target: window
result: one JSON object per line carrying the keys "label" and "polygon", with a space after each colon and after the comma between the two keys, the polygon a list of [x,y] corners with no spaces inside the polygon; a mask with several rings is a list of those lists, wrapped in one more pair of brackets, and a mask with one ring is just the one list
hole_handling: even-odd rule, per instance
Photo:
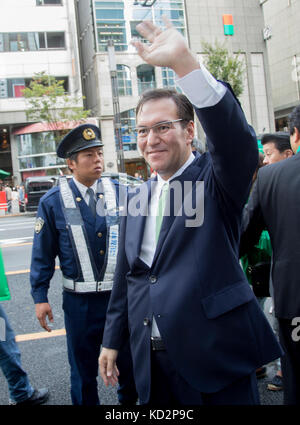
{"label": "window", "polygon": [[119,65],[118,63],[117,68],[117,75],[118,87],[119,95],[122,96],[130,96],[133,94],[132,93],[131,72],[129,67],[125,65]]}
{"label": "window", "polygon": [[22,33],[0,33],[0,52],[27,51],[35,51],[45,49],[61,49],[65,48],[65,36],[64,32],[26,32]]}
{"label": "window", "polygon": [[18,152],[22,152],[22,155],[18,155],[19,162],[19,166],[20,170],[35,168],[42,168],[62,165],[66,162],[61,158],[57,157],[56,153],[56,149],[59,142],[55,141],[53,132],[44,132],[16,135],[18,146]]}
{"label": "window", "polygon": [[156,88],[155,74],[154,67],[150,65],[142,64],[137,67],[138,90],[140,96],[144,91]]}
{"label": "window", "polygon": [[137,145],[135,132],[132,130],[135,128],[136,124],[135,113],[135,109],[131,109],[126,111],[125,111],[120,114],[121,124],[121,131],[122,135],[123,149],[124,151],[135,150],[137,149]]}
{"label": "window", "polygon": [[109,23],[100,22],[102,23],[97,23],[98,38],[99,50],[102,51],[107,51],[107,43],[111,38],[114,42],[114,46],[116,51],[123,51],[127,49],[126,38],[126,33],[125,24],[117,23],[113,22]]}
{"label": "window", "polygon": [[[31,78],[19,78],[1,79],[0,77],[0,98],[8,98],[23,97],[23,89],[30,86]],[[63,80],[64,82],[63,87],[64,85],[65,92],[67,93],[69,89],[68,84],[68,77],[54,77],[58,80]]]}
{"label": "window", "polygon": [[127,50],[127,41],[125,24],[124,11],[124,1],[118,1],[110,2],[106,1],[102,2],[98,1],[99,2],[95,2],[95,9],[97,29],[98,43],[99,51],[107,51],[107,43],[109,39],[113,39],[116,52],[117,51],[123,51]]}
{"label": "window", "polygon": [[133,51],[131,46],[127,42],[133,37],[142,38],[136,30],[136,25],[145,19],[153,21],[155,24],[164,26],[162,19],[162,15],[167,15],[173,24],[184,36],[185,32],[184,5],[183,0],[159,0],[150,7],[142,7],[134,2],[134,0],[126,0],[120,1],[94,1],[96,19],[98,42],[98,51],[106,51],[107,42],[109,38],[113,39],[116,51]]}
{"label": "window", "polygon": [[163,87],[168,88],[173,88],[177,91],[181,93],[182,93],[182,90],[176,85],[175,80],[175,74],[173,70],[169,68],[163,67],[162,70],[162,77]]}
{"label": "window", "polygon": [[62,0],[36,0],[36,4],[37,6],[48,5],[62,5]]}

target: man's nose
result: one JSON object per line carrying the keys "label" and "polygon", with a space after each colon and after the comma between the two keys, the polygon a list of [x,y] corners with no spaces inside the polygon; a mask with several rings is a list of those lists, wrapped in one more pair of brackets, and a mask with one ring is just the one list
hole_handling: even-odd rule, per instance
{"label": "man's nose", "polygon": [[269,160],[265,157],[263,161],[264,164],[268,164],[269,162]]}
{"label": "man's nose", "polygon": [[160,139],[158,135],[157,131],[154,130],[156,129],[150,128],[147,138],[147,143],[150,144],[156,144],[158,143]]}

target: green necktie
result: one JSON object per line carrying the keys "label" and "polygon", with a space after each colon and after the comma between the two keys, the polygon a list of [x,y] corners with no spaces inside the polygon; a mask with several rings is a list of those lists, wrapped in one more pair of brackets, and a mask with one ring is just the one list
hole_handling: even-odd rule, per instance
{"label": "green necktie", "polygon": [[162,187],[159,200],[158,205],[156,220],[156,243],[158,240],[159,236],[164,214],[165,205],[168,191],[168,187],[169,187],[168,183],[164,183],[164,185]]}

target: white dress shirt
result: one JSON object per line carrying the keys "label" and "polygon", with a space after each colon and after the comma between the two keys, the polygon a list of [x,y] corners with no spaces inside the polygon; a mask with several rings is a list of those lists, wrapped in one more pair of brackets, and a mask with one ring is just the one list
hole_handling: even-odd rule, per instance
{"label": "white dress shirt", "polygon": [[[193,71],[182,78],[176,78],[177,85],[181,88],[192,104],[199,108],[210,107],[215,105],[222,99],[226,92],[226,87],[212,76],[201,63],[201,68]],[[170,180],[181,175],[186,168],[192,163],[195,157],[192,153],[185,163],[168,181],[164,180],[158,173],[157,178],[157,183],[153,185],[151,192],[151,198],[149,208],[149,213],[146,219],[144,233],[141,247],[141,251],[139,256],[141,260],[151,267],[156,249],[156,217],[161,190],[164,183],[169,183]],[[154,316],[153,316],[151,337],[161,337]]]}
{"label": "white dress shirt", "polygon": [[[87,192],[87,190],[90,188],[80,183],[73,175],[73,180],[76,186],[80,192],[83,198],[87,205],[89,205],[89,196],[90,196]],[[97,185],[98,181],[96,179],[92,186],[89,187],[92,188],[94,192],[94,198],[96,202]]]}

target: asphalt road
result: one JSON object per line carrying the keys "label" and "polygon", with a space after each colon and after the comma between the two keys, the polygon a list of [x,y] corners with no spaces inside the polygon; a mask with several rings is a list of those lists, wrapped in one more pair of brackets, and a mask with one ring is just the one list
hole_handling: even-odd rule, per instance
{"label": "asphalt road", "polygon": [[[66,337],[62,334],[64,327],[63,313],[61,305],[62,300],[61,277],[60,269],[56,271],[51,283],[49,294],[49,299],[54,315],[53,333],[47,333],[40,326],[35,316],[34,305],[30,293],[29,275],[28,270],[30,266],[34,217],[24,215],[17,217],[6,217],[0,218],[0,238],[9,287],[11,292],[11,300],[2,303],[17,337],[22,357],[23,368],[27,371],[32,385],[37,388],[48,387],[50,391],[49,405],[70,405],[70,374],[67,356]],[[271,392],[266,389],[267,384],[273,376],[275,367],[271,364],[267,368],[268,376],[258,382],[262,405],[282,405],[282,392]],[[99,377],[99,397],[103,405],[114,405],[118,404],[115,388],[106,389]],[[0,406],[8,404],[8,390],[6,381],[0,370]],[[59,335],[54,336],[57,330]],[[49,338],[44,338],[45,334]]]}

